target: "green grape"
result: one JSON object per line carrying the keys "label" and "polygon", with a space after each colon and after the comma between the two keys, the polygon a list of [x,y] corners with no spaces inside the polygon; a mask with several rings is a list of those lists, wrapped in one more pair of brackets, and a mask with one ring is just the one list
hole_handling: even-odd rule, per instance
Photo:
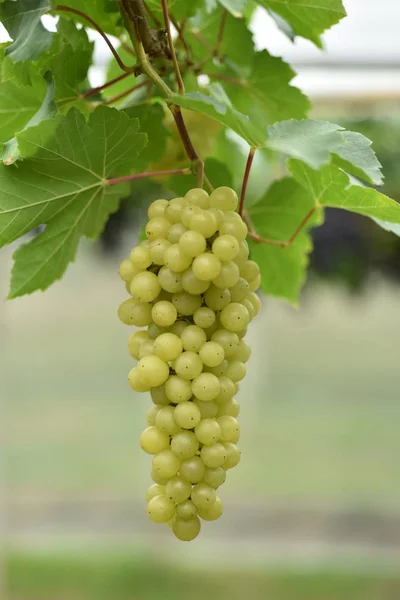
{"label": "green grape", "polygon": [[245,299],[249,292],[249,285],[247,281],[243,277],[239,277],[238,281],[235,285],[230,288],[231,298],[232,302],[240,302]]}
{"label": "green grape", "polygon": [[170,269],[175,272],[179,273],[189,268],[192,262],[192,258],[186,254],[184,252],[179,244],[175,243],[170,246],[165,252],[164,257],[165,265]]}
{"label": "green grape", "polygon": [[183,332],[189,324],[187,321],[179,320],[174,323],[174,325],[170,328],[170,332],[179,337],[181,337],[181,336]]}
{"label": "green grape", "polygon": [[233,261],[224,261],[221,266],[221,270],[218,276],[214,278],[212,283],[218,288],[224,289],[233,287],[238,281],[240,277],[238,265]]}
{"label": "green grape", "polygon": [[203,482],[201,482],[195,485],[194,484],[191,494],[191,499],[192,501],[198,509],[206,509],[213,505],[216,500],[216,493],[215,489]]}
{"label": "green grape", "polygon": [[153,320],[156,325],[163,327],[168,327],[173,325],[177,318],[177,311],[175,307],[171,302],[165,301],[160,301],[155,303],[151,311],[151,315]]}
{"label": "green grape", "polygon": [[203,329],[195,325],[188,325],[184,330],[181,335],[181,339],[183,347],[185,350],[193,352],[198,352],[202,346],[206,343],[207,337]]}
{"label": "green grape", "polygon": [[[199,408],[193,402],[189,401],[185,401],[177,405],[174,410],[174,418],[176,425],[184,429],[192,429],[200,422],[201,418],[201,413]],[[157,416],[156,418],[156,425],[157,423]]]}
{"label": "green grape", "polygon": [[229,331],[225,329],[219,329],[214,332],[211,338],[212,341],[217,343],[223,348],[225,357],[229,358],[235,355],[238,350],[240,346],[240,341],[236,333]]}
{"label": "green grape", "polygon": [[215,217],[218,227],[218,229],[220,224],[224,219],[224,212],[220,209],[216,208],[212,207],[214,208],[209,208],[208,211],[211,214]]}
{"label": "green grape", "polygon": [[139,351],[139,360],[140,360],[145,357],[153,354],[154,346],[154,340],[149,339],[145,339],[140,346]]}
{"label": "green grape", "polygon": [[243,221],[239,221],[233,218],[229,218],[224,220],[220,225],[219,229],[220,235],[231,235],[236,238],[239,242],[244,241],[248,233],[248,230],[246,225]]}
{"label": "green grape", "polygon": [[157,276],[153,272],[144,271],[134,276],[131,282],[130,287],[131,292],[134,297],[141,302],[151,302],[155,300],[161,291],[161,286]]}
{"label": "green grape", "polygon": [[240,426],[237,420],[232,416],[227,415],[218,417],[217,421],[220,427],[221,433],[220,439],[224,442],[228,442],[237,443],[239,439],[240,435]]}
{"label": "green grape", "polygon": [[153,459],[152,464],[153,469],[157,472],[163,477],[172,477],[178,473],[181,462],[179,458],[173,453],[171,449],[164,449],[155,455]]}
{"label": "green grape", "polygon": [[175,514],[175,505],[173,501],[168,498],[164,495],[159,495],[151,499],[148,503],[148,514],[151,520],[157,523],[165,523],[171,519]]}
{"label": "green grape", "polygon": [[216,317],[215,312],[211,309],[207,307],[201,307],[195,311],[193,315],[193,320],[196,325],[204,329],[207,329],[213,326],[216,321]]}
{"label": "green grape", "polygon": [[155,324],[156,323],[152,323],[147,327],[147,332],[148,338],[154,341],[157,337],[169,331],[169,329],[165,327],[161,327]]}
{"label": "green grape", "polygon": [[158,429],[170,435],[175,435],[180,430],[180,426],[175,420],[175,408],[171,406],[163,406],[158,412],[155,418],[155,424]]}
{"label": "green grape", "polygon": [[183,502],[189,498],[191,494],[192,490],[192,484],[188,481],[182,477],[176,475],[169,480],[166,486],[165,493],[166,497],[173,501],[176,504]]}
{"label": "green grape", "polygon": [[183,291],[182,281],[181,283],[182,273],[176,273],[164,265],[160,270],[158,274],[158,278],[161,288],[170,293],[177,293]]}
{"label": "green grape", "polygon": [[228,416],[232,416],[236,418],[239,414],[240,412],[240,407],[236,400],[232,397],[231,399],[224,403],[219,406],[217,414],[218,417],[228,415]]}
{"label": "green grape", "polygon": [[166,384],[163,385],[158,387],[153,387],[150,391],[151,397],[154,404],[160,406],[166,406],[170,403],[165,391],[165,386]]}
{"label": "green grape", "polygon": [[184,208],[182,212],[181,219],[182,222],[185,227],[189,228],[190,222],[191,219],[194,214],[199,212],[203,209],[195,205],[189,205]]}
{"label": "green grape", "polygon": [[179,240],[183,233],[186,231],[186,227],[181,223],[174,223],[176,224],[171,225],[167,235],[167,240],[172,244],[178,244]]}
{"label": "green grape", "polygon": [[246,373],[246,367],[244,363],[238,360],[233,360],[228,362],[228,369],[225,375],[235,383],[239,382],[245,377]]}
{"label": "green grape", "polygon": [[209,252],[206,252],[195,257],[193,261],[192,268],[194,273],[197,278],[206,281],[211,281],[218,276],[221,270],[221,261],[213,254]]}
{"label": "green grape", "polygon": [[247,333],[247,327],[245,327],[245,328],[236,332],[237,335],[240,340],[244,338],[244,337]]}
{"label": "green grape", "polygon": [[196,516],[197,514],[197,509],[196,507],[191,500],[185,500],[185,501],[181,503],[176,506],[176,516],[184,520],[188,520]]}
{"label": "green grape", "polygon": [[182,293],[173,294],[172,298],[172,302],[177,310],[178,314],[185,316],[192,316],[201,305],[202,301],[201,296],[192,295],[186,292],[180,292]]}
{"label": "green grape", "polygon": [[179,540],[184,541],[191,541],[199,535],[201,526],[199,518],[196,516],[189,519],[183,519],[179,517],[175,518],[173,523],[172,530],[174,534]]}
{"label": "green grape", "polygon": [[198,295],[203,293],[207,290],[209,286],[209,282],[198,279],[193,272],[194,271],[190,268],[183,273],[182,277],[182,281],[183,289],[190,294],[194,295]]}
{"label": "green grape", "polygon": [[249,314],[250,321],[252,321],[256,315],[255,312],[254,307],[250,300],[246,298],[240,302],[248,310]]}
{"label": "green grape", "polygon": [[146,495],[146,499],[148,503],[152,498],[153,498],[157,496],[164,495],[165,495],[165,486],[159,484],[153,483],[153,484],[149,486]]}
{"label": "green grape", "polygon": [[152,261],[149,248],[140,245],[135,247],[132,251],[130,255],[130,259],[136,268],[140,269],[147,269],[152,263]]}
{"label": "green grape", "polygon": [[184,351],[176,360],[174,366],[176,374],[183,379],[187,380],[191,380],[198,376],[201,372],[203,368],[203,364],[198,354],[194,352],[188,351]]}
{"label": "green grape", "polygon": [[227,402],[232,399],[236,392],[235,383],[229,377],[225,375],[221,375],[219,378],[220,388],[218,395],[215,399],[216,403],[223,404]]}
{"label": "green grape", "polygon": [[131,298],[124,301],[120,306],[118,310],[118,316],[122,323],[139,327],[147,325],[151,322],[151,305],[146,303],[142,304],[135,298]]}
{"label": "green grape", "polygon": [[194,456],[181,462],[180,471],[181,476],[182,476],[193,484],[198,483],[203,480],[206,470],[206,468],[202,460],[199,456]]}
{"label": "green grape", "polygon": [[[219,424],[216,420],[211,418],[203,419],[199,423],[195,428],[195,435],[198,441],[202,444],[207,445],[211,445],[219,441],[221,434],[221,429]],[[233,441],[231,440],[223,440],[226,441]]]}
{"label": "green grape", "polygon": [[198,440],[196,436],[193,432],[189,431],[182,431],[173,436],[171,442],[171,449],[175,455],[182,459],[187,459],[195,455],[199,448],[199,444]]}
{"label": "green grape", "polygon": [[235,211],[238,205],[238,197],[234,190],[228,187],[223,186],[216,189],[212,192],[209,199],[210,207],[218,208],[224,211]]}
{"label": "green grape", "polygon": [[215,311],[220,311],[224,309],[230,303],[231,299],[230,293],[228,289],[220,289],[214,285],[210,285],[210,286],[204,295],[205,302],[208,307]]}
{"label": "green grape", "polygon": [[152,426],[156,424],[155,423],[156,416],[160,410],[161,406],[155,405],[148,409],[146,413],[146,422],[148,426]]}
{"label": "green grape", "polygon": [[161,238],[166,238],[169,229],[172,224],[163,216],[159,216],[150,219],[146,225],[145,230],[146,235],[149,240],[153,240]]}
{"label": "green grape", "polygon": [[220,384],[219,380],[217,376],[211,373],[204,372],[195,377],[192,382],[192,391],[196,398],[203,401],[210,401],[216,398],[220,391]]}
{"label": "green grape", "polygon": [[243,240],[239,242],[239,251],[236,257],[235,256],[235,261],[239,266],[248,260],[249,254],[250,253],[248,244],[246,240]]}
{"label": "green grape", "polygon": [[255,292],[260,287],[261,281],[261,275],[259,274],[255,279],[249,282],[249,288],[250,292]]}
{"label": "green grape", "polygon": [[136,367],[132,369],[131,370],[128,375],[128,382],[132,389],[138,392],[146,392],[150,390],[150,386],[142,381],[142,380],[138,371],[137,367]]}
{"label": "green grape", "polygon": [[193,214],[190,220],[189,226],[190,230],[198,232],[206,238],[212,237],[216,232],[218,228],[218,224],[217,220],[213,214],[207,211],[202,211]]}
{"label": "green grape", "polygon": [[203,508],[199,508],[198,513],[200,517],[204,520],[208,521],[212,521],[216,520],[222,516],[223,512],[223,504],[220,498],[217,495],[214,504],[210,507],[205,509]]}
{"label": "green grape", "polygon": [[164,216],[165,212],[166,209],[168,205],[168,201],[163,199],[158,199],[160,200],[156,200],[151,203],[148,209],[148,215],[149,219],[151,219]]}
{"label": "green grape", "polygon": [[169,241],[165,239],[157,239],[150,242],[149,249],[151,260],[155,265],[160,265],[160,266],[165,264],[164,260],[165,252],[171,245]]}
{"label": "green grape", "polygon": [[178,197],[180,198],[175,198],[169,201],[168,205],[165,210],[165,215],[171,223],[181,223],[181,218],[182,210],[187,206],[187,202],[184,198]]}
{"label": "green grape", "polygon": [[240,265],[240,275],[244,278],[249,282],[254,280],[260,273],[260,270],[257,263],[256,262],[251,260],[247,260]]}
{"label": "green grape", "polygon": [[[152,426],[145,429],[142,433],[140,437],[140,443],[141,447],[146,453],[151,454],[157,454],[163,450],[169,448],[169,435],[161,431],[155,426]],[[230,439],[225,441],[231,441]]]}
{"label": "green grape", "polygon": [[154,342],[154,354],[166,362],[167,362],[176,360],[181,353],[183,349],[181,339],[176,335],[172,333],[166,332],[168,333],[163,333],[156,338]]}
{"label": "green grape", "polygon": [[148,338],[148,333],[145,331],[139,331],[131,335],[128,340],[128,350],[130,355],[137,360],[139,360],[139,352],[141,344]]}
{"label": "green grape", "polygon": [[196,399],[194,403],[200,410],[202,419],[212,418],[216,416],[218,412],[219,408],[218,404],[214,401],[203,401]]}
{"label": "green grape", "polygon": [[230,235],[221,235],[215,239],[212,245],[212,250],[215,255],[222,261],[228,261],[232,260],[236,257],[239,252],[239,243],[236,238]]}
{"label": "green grape", "polygon": [[151,473],[151,478],[153,481],[154,482],[160,485],[165,486],[170,478],[168,477],[163,476],[152,468]]}
{"label": "green grape", "polygon": [[240,340],[239,346],[233,356],[234,360],[240,361],[243,363],[247,363],[251,356],[251,348],[247,341],[243,340]]}
{"label": "green grape", "polygon": [[204,367],[204,371],[207,372],[211,373],[219,377],[223,376],[226,372],[228,367],[228,361],[224,359],[221,364],[215,367]]}
{"label": "green grape", "polygon": [[255,313],[255,315],[258,315],[261,309],[261,302],[259,297],[256,293],[252,292],[251,292],[247,295],[247,299],[252,303]]}
{"label": "green grape", "polygon": [[204,446],[202,447],[200,455],[203,462],[206,467],[213,468],[221,467],[227,462],[228,452],[224,445],[218,442],[209,446]]}
{"label": "green grape", "polygon": [[215,468],[208,468],[205,473],[203,481],[212,488],[216,489],[224,483],[226,479],[226,470],[221,467]]}
{"label": "green grape", "polygon": [[249,314],[247,310],[244,306],[239,303],[233,303],[233,302],[228,305],[221,311],[220,318],[221,323],[224,328],[230,331],[236,332],[236,333],[246,328],[249,322]]}
{"label": "green grape", "polygon": [[206,191],[200,188],[194,188],[185,194],[185,199],[189,205],[195,205],[203,209],[207,209],[209,206],[209,197]]}
{"label": "green grape", "polygon": [[179,244],[183,252],[187,255],[193,258],[205,252],[207,243],[205,238],[202,234],[197,231],[187,230],[182,235],[179,240]]}
{"label": "green grape", "polygon": [[171,403],[177,404],[188,401],[192,397],[191,382],[180,377],[175,375],[169,377],[165,384],[165,392],[168,399]]}
{"label": "green grape", "polygon": [[152,387],[157,387],[163,385],[169,377],[169,365],[157,356],[153,355],[149,355],[140,360],[137,367],[140,377],[144,384],[146,384]]}
{"label": "green grape", "polygon": [[207,342],[200,348],[199,355],[202,361],[206,366],[211,367],[215,367],[221,364],[225,357],[224,349],[221,345],[214,341]]}
{"label": "green grape", "polygon": [[219,317],[218,317],[212,326],[209,327],[204,330],[207,336],[207,340],[210,341],[213,334],[217,331],[220,326],[219,321]]}
{"label": "green grape", "polygon": [[229,442],[223,442],[222,444],[225,449],[226,453],[226,459],[223,465],[224,469],[230,469],[235,467],[240,461],[241,456],[239,448],[233,443]]}
{"label": "green grape", "polygon": [[[119,274],[122,280],[128,283],[130,283],[134,275],[141,271],[135,267],[130,259],[126,259],[121,262],[119,269]],[[204,249],[205,251],[205,246]]]}

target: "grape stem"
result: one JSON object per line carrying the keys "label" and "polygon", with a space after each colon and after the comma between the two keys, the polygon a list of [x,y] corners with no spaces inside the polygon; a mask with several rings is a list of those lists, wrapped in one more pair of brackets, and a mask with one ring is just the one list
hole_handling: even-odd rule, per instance
{"label": "grape stem", "polygon": [[179,92],[182,96],[185,94],[184,84],[180,70],[179,65],[175,51],[171,30],[169,15],[168,13],[167,0],[162,0],[162,5],[164,21],[167,34],[167,38],[169,49],[173,64],[177,81]]}
{"label": "grape stem", "polygon": [[177,31],[179,40],[180,40],[184,49],[186,53],[188,63],[190,64],[192,60],[191,51],[188,45],[184,36],[183,29],[182,25],[178,23],[178,22],[172,14],[169,14],[169,18],[172,23]]}
{"label": "grape stem", "polygon": [[128,89],[113,97],[103,102],[102,105],[109,105],[127,96],[133,92],[141,88],[149,85],[149,83],[151,88],[151,84],[152,83],[147,80],[145,80]]}
{"label": "grape stem", "polygon": [[250,216],[247,211],[244,211],[243,218],[247,225],[249,230],[248,235],[253,240],[258,243],[262,243],[275,245],[284,248],[290,247],[300,233],[320,206],[319,204],[315,204],[309,211],[291,236],[288,240],[281,241],[270,238],[266,238],[259,235],[256,230]]}
{"label": "grape stem", "polygon": [[242,186],[241,194],[240,199],[239,209],[238,211],[240,216],[243,216],[244,206],[247,187],[254,158],[256,150],[254,147],[250,147],[249,153],[245,169]]}
{"label": "grape stem", "polygon": [[87,98],[101,91],[106,89],[112,85],[127,78],[127,77],[132,74],[129,72],[125,72],[100,86],[93,88],[89,90],[83,94],[83,98]]}
{"label": "grape stem", "polygon": [[152,19],[156,27],[161,28],[161,23],[157,16],[154,13],[147,4],[145,0],[144,2],[144,6],[147,13]]}
{"label": "grape stem", "polygon": [[221,50],[223,39],[228,12],[227,9],[224,8],[222,12],[221,20],[217,38],[216,45],[214,52],[215,59],[216,57],[218,60],[221,54]]}
{"label": "grape stem", "polygon": [[117,185],[121,183],[153,177],[177,175],[188,175],[192,173],[191,168],[187,168],[161,171],[145,172],[137,174],[133,174],[121,177],[109,179],[105,181],[105,185]]}
{"label": "grape stem", "polygon": [[57,5],[55,8],[56,11],[63,11],[72,13],[79,16],[84,19],[91,24],[94,29],[102,36],[113,55],[120,68],[127,73],[131,73],[136,67],[131,67],[124,64],[117,51],[106,34],[98,24],[89,16],[83,12],[77,9],[68,6],[62,5]]}

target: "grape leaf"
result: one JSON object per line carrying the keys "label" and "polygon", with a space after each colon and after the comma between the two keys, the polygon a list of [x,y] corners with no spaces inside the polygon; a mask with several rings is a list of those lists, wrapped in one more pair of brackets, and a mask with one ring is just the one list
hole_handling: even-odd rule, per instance
{"label": "grape leaf", "polygon": [[234,17],[238,18],[243,16],[243,11],[244,11],[247,0],[218,0],[220,4],[230,12]]}
{"label": "grape leaf", "polygon": [[[133,73],[108,87],[101,92],[103,98],[110,99],[120,95],[134,87],[137,82]],[[110,81],[118,77],[122,74],[120,68],[114,58],[112,57],[108,65],[106,77],[106,81]],[[118,47],[118,53],[124,63],[129,66],[134,64],[135,60],[134,56],[122,47]],[[128,96],[123,98],[120,102],[125,102]],[[113,104],[119,106],[118,101]]]}
{"label": "grape leaf", "polygon": [[147,168],[149,164],[157,162],[164,154],[166,147],[168,132],[164,125],[165,113],[163,107],[159,104],[145,104],[127,108],[123,110],[131,119],[135,118],[139,119],[141,132],[146,133],[148,142],[146,146],[138,157],[135,162],[135,171],[143,171]]}
{"label": "grape leaf", "polygon": [[[119,26],[120,16],[115,2],[108,0],[62,0],[61,4],[78,10],[90,16],[101,28],[104,32],[118,36],[120,28]],[[88,21],[79,15],[70,13],[66,11],[59,13],[68,16],[75,21],[82,23],[85,27],[90,28],[91,26]],[[53,6],[55,9],[58,4],[57,0],[53,0]]]}
{"label": "grape leaf", "polygon": [[268,9],[272,9],[276,13],[282,17],[291,27],[295,34],[310,40],[318,47],[322,47],[320,36],[324,31],[330,28],[344,17],[346,13],[341,0],[300,0],[258,0],[259,4]]}
{"label": "grape leaf", "polygon": [[45,29],[41,22],[41,17],[49,10],[50,5],[48,0],[5,0],[0,6],[0,21],[7,31],[13,42],[6,50],[6,55],[11,57],[14,62],[37,59],[42,53],[50,48],[52,41],[52,35],[49,31]]}
{"label": "grape leaf", "polygon": [[146,143],[146,135],[138,132],[139,122],[112,108],[99,107],[90,116],[88,123],[77,109],[72,109],[66,116],[58,115],[55,119],[43,121],[37,126],[18,134],[17,139],[22,154],[30,155],[35,151],[34,156],[22,162],[17,170],[15,166],[0,167],[0,246],[10,243],[40,225],[46,224],[45,230],[28,243],[21,246],[14,254],[15,262],[12,273],[10,297],[14,297],[40,289],[45,289],[65,272],[67,266],[75,257],[80,237],[96,238],[101,232],[110,213],[117,210],[120,198],[128,192],[128,186],[124,184],[108,186],[106,180],[113,174],[130,170],[134,164],[134,159]]}
{"label": "grape leaf", "polygon": [[293,42],[295,39],[295,34],[292,28],[280,15],[276,13],[272,10],[268,10],[269,15],[270,15],[275,22],[279,29]]}

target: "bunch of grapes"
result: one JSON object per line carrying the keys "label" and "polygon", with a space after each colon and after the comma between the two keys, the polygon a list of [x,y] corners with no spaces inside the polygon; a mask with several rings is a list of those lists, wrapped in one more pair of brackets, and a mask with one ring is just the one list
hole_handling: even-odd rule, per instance
{"label": "bunch of grapes", "polygon": [[140,438],[141,449],[153,456],[151,476],[153,481],[147,492],[148,514],[153,521],[170,525],[176,537],[186,542],[194,539],[200,532],[200,518],[207,521],[217,520],[223,512],[223,505],[216,491],[225,480],[227,470],[239,464],[240,452],[236,444],[239,439],[239,405],[234,398],[246,373],[245,363],[250,359],[250,346],[244,339],[248,324],[260,310],[260,301],[255,292],[260,283],[259,265],[248,259],[247,226],[237,212],[238,198],[232,188],[220,187],[209,195],[202,189],[192,189],[183,197],[168,200],[157,200],[149,206],[146,240],[132,250],[130,257],[121,263],[120,275],[132,297],[122,303],[119,309],[119,318],[125,324],[146,328],[131,334],[128,344],[129,354],[139,362],[129,373],[128,380],[131,387],[138,392],[150,392],[154,405],[147,413],[147,426]]}

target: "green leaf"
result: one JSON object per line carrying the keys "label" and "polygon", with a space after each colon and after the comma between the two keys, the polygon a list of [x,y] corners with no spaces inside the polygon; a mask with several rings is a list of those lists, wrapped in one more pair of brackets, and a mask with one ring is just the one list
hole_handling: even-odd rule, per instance
{"label": "green leaf", "polygon": [[[308,262],[308,255],[312,249],[312,243],[308,234],[304,230],[296,238],[290,247],[283,247],[266,243],[256,243],[250,239],[251,258],[259,264],[262,278],[261,288],[265,293],[284,298],[292,303],[297,304],[299,292],[305,281]],[[308,193],[293,178],[286,178],[274,183],[263,198],[256,204],[247,210],[258,234],[265,238],[281,241],[288,240],[313,206],[313,200]],[[318,217],[314,217],[314,222]]]}
{"label": "green leaf", "polygon": [[[57,112],[57,107],[53,100],[54,96],[54,84],[50,72],[46,73],[47,90],[43,102],[38,110],[20,131],[22,131],[37,125],[43,120],[51,118],[55,116]],[[17,138],[14,137],[6,143],[0,158],[5,165],[10,165],[21,158],[21,156],[18,145]]]}
{"label": "green leaf", "polygon": [[[126,92],[135,86],[137,82],[134,73],[110,86],[101,92],[101,96],[106,99],[110,99]],[[112,57],[108,65],[106,77],[106,81],[110,81],[121,75],[121,70],[114,58]],[[132,65],[136,62],[134,56],[122,47],[118,47],[118,53],[125,65]],[[127,96],[118,103],[113,104],[117,106],[127,100]]]}
{"label": "green leaf", "polygon": [[128,108],[123,110],[131,119],[136,118],[139,120],[141,132],[146,134],[148,141],[146,146],[135,162],[135,171],[143,171],[147,168],[149,164],[154,163],[161,159],[166,149],[168,132],[164,125],[165,113],[163,107],[159,104],[146,104]]}
{"label": "green leaf", "polygon": [[[115,1],[105,0],[63,0],[61,4],[78,10],[90,16],[101,28],[104,32],[118,36],[120,31],[120,16]],[[87,28],[92,27],[88,21],[79,15],[64,11],[60,11],[64,16],[82,24]],[[57,6],[58,2],[53,0],[53,9]]]}
{"label": "green leaf", "polygon": [[49,10],[50,5],[48,0],[5,0],[0,6],[0,20],[14,42],[6,49],[6,55],[11,57],[14,62],[37,59],[42,53],[50,48],[52,41],[52,34],[44,28],[41,22],[41,17]]}
{"label": "green leaf", "polygon": [[[202,2],[202,0],[168,0],[167,3],[169,9],[173,16],[179,21],[184,18],[192,16]],[[155,13],[159,13],[162,14],[162,6],[160,0],[147,0],[146,3],[149,8]]]}
{"label": "green leaf", "polygon": [[65,272],[68,263],[75,258],[80,237],[96,238],[101,232],[110,213],[117,210],[120,198],[128,192],[128,185],[108,186],[105,180],[117,172],[130,170],[134,164],[134,159],[146,143],[146,136],[138,132],[139,122],[114,109],[100,106],[91,114],[88,124],[76,109],[72,109],[66,116],[59,115],[53,120],[42,121],[37,127],[30,128],[19,134],[17,138],[21,153],[26,156],[36,152],[33,157],[23,161],[18,169],[14,166],[0,168],[0,246],[10,243],[39,226],[45,224],[45,230],[15,252],[15,263],[12,274],[10,297],[14,297],[40,289],[45,289]]}
{"label": "green leaf", "polygon": [[243,16],[243,14],[247,1],[248,0],[218,0],[220,4],[230,12],[234,17],[238,18]]}
{"label": "green leaf", "polygon": [[268,10],[269,15],[270,15],[275,22],[279,29],[293,42],[294,42],[295,38],[295,34],[292,28],[280,15],[276,13],[272,10]]}
{"label": "green leaf", "polygon": [[272,10],[283,18],[290,26],[293,30],[295,34],[310,40],[319,47],[322,47],[320,36],[324,31],[330,28],[341,20],[346,14],[341,0],[300,0],[258,0],[258,3],[264,7]]}

